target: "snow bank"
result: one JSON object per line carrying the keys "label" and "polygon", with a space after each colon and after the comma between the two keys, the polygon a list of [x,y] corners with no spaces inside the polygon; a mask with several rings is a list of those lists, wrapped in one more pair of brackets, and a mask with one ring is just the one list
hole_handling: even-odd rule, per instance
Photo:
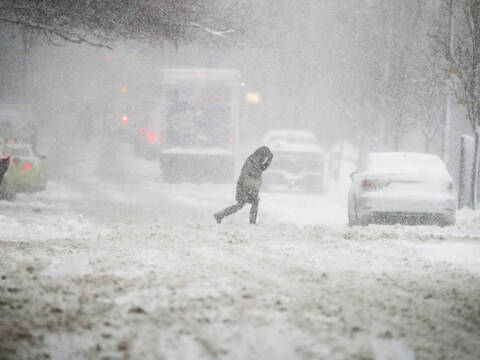
{"label": "snow bank", "polygon": [[1,232],[0,239],[3,241],[39,241],[57,239],[63,239],[74,240],[83,239],[97,232],[90,222],[81,215],[76,214],[68,215],[55,214],[55,217],[50,214],[43,214],[37,211],[29,214],[23,214],[19,217],[13,218],[4,215],[0,215],[0,226]]}

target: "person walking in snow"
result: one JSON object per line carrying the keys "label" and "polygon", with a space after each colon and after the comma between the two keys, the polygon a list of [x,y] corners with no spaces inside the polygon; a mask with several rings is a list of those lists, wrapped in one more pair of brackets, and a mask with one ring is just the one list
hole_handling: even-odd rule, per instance
{"label": "person walking in snow", "polygon": [[4,176],[8,169],[10,162],[10,157],[5,157],[0,159],[0,199],[2,200],[4,199],[8,201],[13,201],[15,198],[15,193],[10,190],[4,185],[2,186]]}
{"label": "person walking in snow", "polygon": [[259,203],[259,193],[262,182],[262,174],[270,165],[273,158],[273,155],[267,146],[262,146],[256,150],[253,154],[248,157],[243,166],[237,183],[236,192],[236,199],[237,203],[213,215],[219,225],[223,218],[236,212],[242,208],[247,203],[251,203],[250,216],[250,224],[256,224],[257,215]]}
{"label": "person walking in snow", "polygon": [[1,159],[0,160],[0,185],[2,184],[4,175],[8,169],[10,162],[10,157],[5,157]]}

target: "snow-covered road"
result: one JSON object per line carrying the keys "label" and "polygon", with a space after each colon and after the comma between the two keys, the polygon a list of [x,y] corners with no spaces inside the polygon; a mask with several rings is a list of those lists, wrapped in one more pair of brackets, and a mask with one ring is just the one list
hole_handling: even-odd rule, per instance
{"label": "snow-covered road", "polygon": [[264,193],[259,226],[248,225],[248,207],[218,226],[211,214],[230,204],[234,191],[233,186],[192,185],[168,185],[159,183],[153,173],[139,180],[126,177],[122,182],[51,180],[46,192],[22,196],[14,203],[0,202],[0,358],[47,359],[430,359],[480,359],[480,213],[461,211],[457,226],[449,228],[393,226],[346,227],[346,197],[344,192],[336,191],[314,196],[284,193]]}

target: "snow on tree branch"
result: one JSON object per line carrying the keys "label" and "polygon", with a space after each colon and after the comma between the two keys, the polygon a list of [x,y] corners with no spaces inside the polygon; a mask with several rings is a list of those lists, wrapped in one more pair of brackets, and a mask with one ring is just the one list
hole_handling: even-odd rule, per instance
{"label": "snow on tree branch", "polygon": [[248,6],[241,7],[236,1],[209,1],[208,6],[199,0],[104,0],[100,1],[90,0],[0,0],[0,22],[23,27],[28,30],[42,35],[51,41],[62,40],[66,42],[85,43],[95,46],[111,47],[116,41],[133,40],[155,44],[167,41],[175,42],[199,40],[209,42],[229,41],[234,42],[245,33],[244,22],[248,15]]}

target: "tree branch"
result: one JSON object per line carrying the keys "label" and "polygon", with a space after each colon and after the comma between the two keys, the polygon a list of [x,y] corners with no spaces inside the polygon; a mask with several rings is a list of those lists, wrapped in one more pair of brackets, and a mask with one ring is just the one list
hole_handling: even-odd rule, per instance
{"label": "tree branch", "polygon": [[84,43],[96,47],[103,48],[112,49],[112,47],[106,44],[99,43],[91,41],[77,34],[70,34],[54,28],[39,24],[33,24],[25,21],[19,20],[13,20],[0,17],[0,22],[9,23],[9,24],[18,25],[34,30],[42,31],[52,35],[58,36],[60,38],[66,41],[78,44]]}

